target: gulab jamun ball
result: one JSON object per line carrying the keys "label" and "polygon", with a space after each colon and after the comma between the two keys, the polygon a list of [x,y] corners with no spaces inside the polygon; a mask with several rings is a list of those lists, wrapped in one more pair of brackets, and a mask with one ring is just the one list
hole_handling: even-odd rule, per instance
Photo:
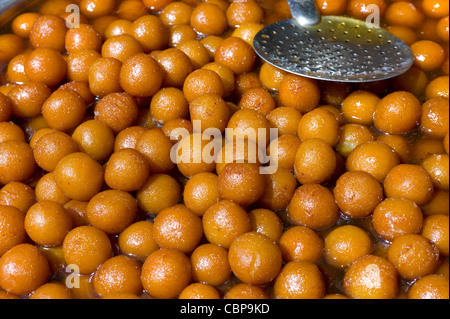
{"label": "gulab jamun ball", "polygon": [[292,17],[288,0],[41,0],[5,13],[9,6],[0,7],[0,299],[449,299],[449,5],[445,0],[314,0],[319,14],[374,21],[379,14],[380,26],[408,45],[414,58],[411,69],[392,79],[356,83],[323,81],[285,71],[258,57],[253,42],[258,32],[267,26]]}

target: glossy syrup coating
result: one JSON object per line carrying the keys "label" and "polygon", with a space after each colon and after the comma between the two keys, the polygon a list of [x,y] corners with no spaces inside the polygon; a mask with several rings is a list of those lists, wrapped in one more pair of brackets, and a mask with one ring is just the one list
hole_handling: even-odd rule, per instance
{"label": "glossy syrup coating", "polygon": [[347,13],[351,16],[355,18],[363,20],[367,18],[371,14],[373,14],[376,9],[368,6],[371,4],[377,6],[381,17],[384,15],[387,7],[386,0],[378,0],[374,1],[370,0],[348,0]]}
{"label": "glossy syrup coating", "polygon": [[159,248],[153,237],[153,222],[143,220],[134,223],[130,225],[121,232],[118,237],[118,241],[119,249],[124,253],[128,255],[133,256],[137,258],[145,258],[153,252]]}
{"label": "glossy syrup coating", "polygon": [[396,269],[387,259],[374,255],[369,254],[359,258],[346,270],[343,283],[346,293],[351,297],[357,299],[391,299],[396,297],[399,289],[399,281]]}
{"label": "glossy syrup coating", "polygon": [[49,126],[55,129],[63,131],[67,131],[74,128],[82,122],[86,113],[86,102],[81,96],[72,90],[58,89],[52,93],[42,106],[42,115]]}
{"label": "glossy syrup coating", "polygon": [[269,295],[265,289],[261,288],[261,286],[244,283],[238,283],[229,289],[224,295],[224,299],[269,299]]}
{"label": "glossy syrup coating", "polygon": [[1,256],[13,247],[26,241],[26,232],[24,226],[25,214],[15,207],[11,206],[5,206],[3,203],[0,207],[0,228],[1,232],[0,243],[0,256]]}
{"label": "glossy syrup coating", "polygon": [[[367,126],[360,124],[349,123],[341,125],[339,132],[339,139],[336,145],[336,149],[339,153],[345,157],[347,157],[355,147],[365,142],[372,141],[374,140],[374,135]],[[393,136],[391,135],[382,135],[385,136]]]}
{"label": "glossy syrup coating", "polygon": [[421,235],[427,238],[438,247],[439,251],[442,256],[449,256],[449,251],[448,240],[449,234],[448,229],[449,219],[448,215],[440,214],[434,214],[425,218],[421,232]]}
{"label": "glossy syrup coating", "polygon": [[[181,174],[186,177],[189,178],[197,174],[207,172],[213,172],[216,166],[214,159],[215,154],[214,151],[221,145],[207,137],[206,137],[199,132],[197,133],[190,134],[182,138],[174,150],[175,152],[171,157],[171,158],[175,157],[176,161],[176,165]],[[211,144],[216,146],[210,148]]]}
{"label": "glossy syrup coating", "polygon": [[282,234],[278,242],[284,261],[289,262],[295,260],[309,261],[315,263],[317,263],[321,261],[324,255],[324,243],[320,235],[310,228],[303,226],[293,226],[282,233]]}
{"label": "glossy syrup coating", "polygon": [[262,208],[252,210],[248,213],[252,227],[252,230],[259,233],[265,235],[271,239],[276,242],[278,241],[283,232],[283,224],[281,218],[274,212],[270,210]]}
{"label": "glossy syrup coating", "polygon": [[55,130],[45,135],[38,139],[34,147],[33,152],[34,157],[37,165],[46,171],[51,172],[55,170],[56,166],[61,159],[65,156],[72,153],[80,151],[76,142],[71,136],[66,133],[56,130]]}
{"label": "glossy syrup coating", "polygon": [[430,176],[425,169],[418,165],[404,164],[400,164],[389,171],[384,182],[384,192],[387,197],[400,197],[412,200],[418,205],[422,206],[426,204],[431,200],[433,192],[433,184]]}
{"label": "glossy syrup coating", "polygon": [[195,30],[201,34],[210,35],[221,35],[227,28],[227,18],[225,12],[218,6],[212,3],[204,2],[196,6],[192,11],[190,18],[190,24]]}
{"label": "glossy syrup coating", "polygon": [[218,177],[215,173],[205,172],[203,173],[199,173],[193,176],[187,181],[183,192],[183,196],[184,204],[192,211],[199,216],[203,216],[207,209],[220,200],[220,195],[218,189]]}
{"label": "glossy syrup coating", "polygon": [[91,91],[94,95],[99,97],[103,97],[111,93],[123,91],[120,84],[120,73],[122,65],[120,61],[114,58],[103,57],[99,57],[91,63],[88,73],[88,77],[89,87]]}
{"label": "glossy syrup coating", "polygon": [[420,129],[424,132],[429,136],[437,138],[443,138],[448,131],[449,131],[448,120],[449,101],[448,98],[442,97],[435,97],[427,100],[422,106],[422,111],[420,119]]}
{"label": "glossy syrup coating", "polygon": [[339,226],[326,235],[324,242],[325,257],[328,263],[338,268],[346,268],[359,258],[359,257],[373,253],[373,241],[367,232],[357,226],[349,225],[345,225],[343,226]]}
{"label": "glossy syrup coating", "polygon": [[297,136],[290,134],[280,135],[277,139],[272,140],[266,150],[267,154],[269,155],[270,161],[277,162],[279,168],[285,168],[293,171],[295,164],[295,160],[297,151],[302,141]]}
{"label": "glossy syrup coating", "polygon": [[26,143],[21,141],[10,140],[0,143],[0,184],[4,185],[13,182],[24,182],[31,178],[37,166],[33,154],[31,147]]}
{"label": "glossy syrup coating", "polygon": [[[312,183],[322,183],[330,179],[336,168],[336,155],[334,150],[328,143],[321,139],[317,138],[312,138],[302,142],[298,147],[295,157],[294,168],[295,175],[298,181],[303,184]],[[320,163],[327,163],[324,165],[317,165]]]}
{"label": "glossy syrup coating", "polygon": [[5,33],[7,34],[2,34],[0,37],[0,46],[1,50],[0,61],[4,61],[5,62],[9,61],[22,51],[25,47],[24,39],[23,39],[19,36],[15,34],[9,33]]}
{"label": "glossy syrup coating", "polygon": [[0,143],[4,141],[11,140],[21,141],[24,142],[26,141],[25,136],[25,134],[21,127],[11,122],[0,122]]}
{"label": "glossy syrup coating", "polygon": [[65,42],[66,50],[70,53],[79,50],[87,49],[94,50],[100,52],[101,49],[102,39],[99,33],[95,29],[92,25],[86,24],[81,24],[76,28],[70,28],[67,32],[65,38]]}
{"label": "glossy syrup coating", "polygon": [[106,260],[96,271],[92,279],[93,287],[98,295],[102,297],[112,294],[125,293],[130,293],[138,295],[142,292],[142,285],[140,277],[141,275],[141,264],[137,261],[125,255],[118,255]]}
{"label": "glossy syrup coating", "polygon": [[179,299],[220,299],[219,291],[215,288],[212,286],[206,284],[200,283],[192,283],[184,289],[183,290],[180,294],[178,298]]}
{"label": "glossy syrup coating", "polygon": [[[267,283],[276,278],[282,266],[282,260],[281,251],[279,247],[273,240],[266,236],[257,232],[248,232],[234,239],[229,248],[228,257],[232,271],[241,281],[252,284],[262,284]],[[257,263],[252,261],[257,259]]]}
{"label": "glossy syrup coating", "polygon": [[428,99],[435,97],[442,97],[449,98],[449,91],[448,87],[449,80],[449,76],[440,76],[429,82],[426,88],[425,94]]}
{"label": "glossy syrup coating", "polygon": [[175,1],[177,2],[172,2],[165,6],[161,11],[159,16],[165,26],[170,26],[182,24],[189,24],[191,15],[193,10],[192,6],[187,3],[183,2],[179,2]]}
{"label": "glossy syrup coating", "polygon": [[317,81],[308,78],[302,77],[297,75],[287,74],[282,80],[278,91],[280,100],[283,106],[291,107],[297,109],[299,112],[304,113],[308,112],[315,108],[318,104],[320,99],[320,90]]}
{"label": "glossy syrup coating", "polygon": [[191,265],[188,257],[184,254],[174,249],[159,249],[148,256],[142,267],[141,281],[144,288],[149,295],[158,299],[170,299],[177,298],[184,288],[188,286],[191,280]]}
{"label": "glossy syrup coating", "polygon": [[286,73],[286,72],[266,62],[264,62],[261,67],[259,74],[259,77],[261,81],[264,86],[265,87],[272,91],[278,91],[280,84]]}
{"label": "glossy syrup coating", "polygon": [[361,144],[354,149],[349,155],[346,161],[347,171],[363,171],[369,173],[379,181],[382,182],[385,178],[388,172],[394,167],[400,163],[398,156],[392,148],[386,144],[380,141],[370,141]]}
{"label": "glossy syrup coating", "polygon": [[64,285],[59,283],[53,282],[49,282],[44,284],[32,292],[28,298],[29,299],[74,299],[74,296],[70,289],[69,289]]}
{"label": "glossy syrup coating", "polygon": [[115,2],[112,0],[101,1],[97,0],[81,0],[80,3],[80,10],[83,15],[90,19],[95,18],[96,18],[110,14],[114,10]]}
{"label": "glossy syrup coating", "polygon": [[385,199],[377,205],[373,213],[373,226],[376,233],[385,239],[391,241],[401,235],[408,234],[416,234],[420,232],[423,222],[423,216],[420,207],[415,203],[407,199],[394,197],[396,198],[387,198]]}
{"label": "glossy syrup coating", "polygon": [[408,296],[408,299],[448,299],[449,297],[448,289],[449,285],[448,279],[444,276],[435,274],[431,274],[420,278],[409,288],[407,296]]}
{"label": "glossy syrup coating", "polygon": [[104,231],[109,234],[118,234],[133,222],[137,216],[138,205],[136,200],[130,193],[118,190],[105,190],[94,195],[89,201],[87,208],[87,217],[90,224]]}
{"label": "glossy syrup coating", "polygon": [[239,74],[250,71],[254,67],[256,59],[256,55],[251,46],[246,42],[240,38],[234,37],[230,37],[223,40],[220,44],[215,53],[215,61],[223,64],[231,68],[235,74]]}
{"label": "glossy syrup coating", "polygon": [[285,210],[288,206],[295,191],[298,184],[296,179],[293,173],[289,169],[279,167],[275,173],[271,174],[264,174],[264,181],[265,185],[263,194],[258,202],[262,207],[273,210],[277,211],[281,211]]}
{"label": "glossy syrup coating", "polygon": [[77,144],[79,150],[88,154],[95,160],[100,162],[108,158],[113,151],[114,143],[114,135],[112,129],[105,123],[99,120],[94,119],[83,122],[73,131],[72,137]]}
{"label": "glossy syrup coating", "polygon": [[222,97],[216,94],[207,93],[193,99],[189,104],[189,112],[191,121],[200,121],[201,127],[202,132],[209,128],[217,128],[220,132],[224,132],[227,126],[230,115],[229,109],[226,103]]}
{"label": "glossy syrup coating", "polygon": [[12,21],[11,27],[13,32],[14,33],[19,36],[25,38],[29,37],[31,31],[35,22],[40,16],[40,14],[36,12],[28,12],[20,14]]}
{"label": "glossy syrup coating", "polygon": [[202,219],[204,235],[210,243],[219,245],[224,247],[229,248],[234,239],[247,232],[251,231],[251,224],[247,212],[240,206],[234,202],[229,200],[221,200],[210,207],[204,214]]}
{"label": "glossy syrup coating", "polygon": [[72,217],[73,225],[74,228],[79,226],[83,226],[88,224],[87,218],[86,215],[88,202],[84,201],[70,200],[68,202],[63,205],[63,206],[70,215]]}
{"label": "glossy syrup coating", "polygon": [[173,119],[183,118],[187,118],[189,113],[188,103],[181,90],[177,88],[171,87],[159,89],[152,98],[150,104],[150,111],[154,121],[162,125],[163,125]]}
{"label": "glossy syrup coating", "polygon": [[138,138],[147,130],[145,127],[139,126],[131,126],[124,129],[117,134],[115,138],[114,145],[114,151],[117,151],[124,148],[130,148],[135,149]]}
{"label": "glossy syrup coating", "polygon": [[202,222],[200,218],[183,204],[178,204],[164,209],[158,213],[158,214],[154,220],[153,235],[156,243],[162,248],[173,248],[185,253],[190,253],[197,247],[203,235]]}
{"label": "glossy syrup coating", "polygon": [[159,64],[163,71],[163,87],[172,87],[181,88],[187,76],[192,72],[193,68],[190,58],[186,54],[186,53],[176,48],[169,48],[159,51],[153,51],[151,55]]}
{"label": "glossy syrup coating", "polygon": [[103,231],[93,226],[80,226],[73,229],[67,234],[63,241],[62,248],[64,259],[67,265],[72,264],[78,266],[79,274],[90,274],[95,271],[98,267],[112,256],[112,246],[107,234]]}
{"label": "glossy syrup coating", "polygon": [[291,261],[284,265],[278,277],[276,278],[274,286],[274,297],[278,299],[321,299],[325,294],[325,284],[319,269],[315,264],[309,261]]}
{"label": "glossy syrup coating", "polygon": [[298,124],[302,116],[302,114],[294,108],[279,106],[270,112],[267,116],[267,118],[272,126],[272,127],[277,128],[280,135],[290,134],[295,135],[297,134]]}
{"label": "glossy syrup coating", "polygon": [[26,77],[32,81],[42,82],[46,85],[53,87],[59,84],[65,77],[67,67],[66,62],[60,53],[52,49],[46,48],[37,48],[31,52],[26,61],[24,68]]}
{"label": "glossy syrup coating", "polygon": [[302,225],[317,230],[329,227],[335,223],[339,217],[339,210],[332,192],[320,184],[311,183],[313,184],[305,184],[297,188],[291,200],[291,202],[288,208],[288,216],[295,225]]}
{"label": "glossy syrup coating", "polygon": [[138,190],[136,196],[138,203],[140,209],[147,213],[158,214],[163,209],[175,205],[180,201],[182,194],[181,187],[177,181],[172,176],[165,174],[151,174],[145,184]]}
{"label": "glossy syrup coating", "polygon": [[220,285],[224,283],[231,277],[232,273],[229,262],[227,249],[215,244],[206,243],[198,246],[192,253],[190,257],[190,261],[192,266],[192,281],[204,283],[214,286]]}
{"label": "glossy syrup coating", "polygon": [[2,93],[0,93],[0,120],[4,121],[9,120],[9,118],[12,112],[12,108],[11,101]]}
{"label": "glossy syrup coating", "polygon": [[343,174],[339,177],[333,190],[336,202],[342,213],[353,218],[363,218],[369,216],[383,199],[383,189],[381,185],[373,176],[368,173],[360,171],[351,171]]}
{"label": "glossy syrup coating", "polygon": [[276,102],[270,93],[266,89],[262,88],[253,88],[246,91],[242,96],[239,102],[239,107],[244,108],[253,109],[261,113],[266,116],[273,110],[276,108]]}
{"label": "glossy syrup coating", "polygon": [[[46,0],[32,12],[18,11],[0,37],[0,58],[3,71],[0,95],[0,212],[5,211],[0,238],[0,265],[10,251],[27,243],[46,256],[49,271],[46,279],[24,292],[13,292],[0,282],[0,298],[60,299],[71,298],[131,299],[165,298],[200,299],[335,298],[448,298],[448,4],[442,0],[399,1],[373,0],[316,0],[321,15],[342,15],[375,22],[379,12],[383,27],[410,46],[415,58],[413,67],[394,79],[363,83],[326,83],[287,73],[259,59],[253,49],[253,37],[266,25],[292,17],[286,1],[168,0],[76,0]],[[192,163],[196,150],[191,141],[210,128],[218,128],[223,136],[212,143],[212,137],[201,142],[199,151],[206,151],[199,163]],[[64,281],[71,274],[60,272],[69,265],[80,271],[80,288],[66,289]],[[70,27],[76,20],[67,10],[70,3],[80,7],[80,26]],[[250,168],[247,173],[229,174],[230,167]],[[186,151],[187,161],[176,164],[180,151]],[[225,129],[235,129],[233,137],[224,139]],[[19,272],[18,263],[1,268]],[[21,269],[33,267],[33,262],[22,262]],[[264,284],[246,283],[260,278]],[[242,142],[244,147],[240,151],[234,142]],[[272,257],[282,262],[276,268]],[[11,276],[2,272],[0,281]],[[251,130],[261,133],[259,141]]]}
{"label": "glossy syrup coating", "polygon": [[400,25],[405,27],[414,28],[421,26],[425,18],[425,16],[420,8],[414,4],[409,2],[404,2],[400,2],[392,3],[387,7],[385,17],[389,24],[393,24]]}
{"label": "glossy syrup coating", "polygon": [[94,113],[95,119],[102,121],[110,127],[115,134],[130,126],[132,126],[137,119],[138,115],[138,107],[135,98],[126,92],[113,92],[115,93],[110,93],[104,96],[95,104]]}
{"label": "glossy syrup coating", "polygon": [[422,167],[428,172],[432,179],[434,187],[441,190],[448,191],[449,189],[449,156],[446,154],[434,154],[426,158],[422,163]]}
{"label": "glossy syrup coating", "polygon": [[142,2],[138,1],[128,0],[129,1],[124,1],[120,3],[117,9],[117,13],[118,15],[121,19],[125,19],[131,21],[133,21],[142,16],[149,13],[147,9]]}
{"label": "glossy syrup coating", "polygon": [[63,205],[70,201],[71,199],[65,195],[56,183],[53,172],[49,172],[40,178],[35,187],[35,196],[37,201],[47,200],[55,202],[61,205]]}
{"label": "glossy syrup coating", "polygon": [[107,39],[126,34],[130,34],[131,30],[132,22],[128,20],[122,19],[117,19],[110,23],[107,27],[105,31],[104,37]]}
{"label": "glossy syrup coating", "polygon": [[232,200],[241,205],[245,206],[253,203],[260,199],[264,191],[264,177],[259,173],[259,168],[256,164],[246,163],[231,163],[226,165],[219,175],[218,180],[218,187],[219,193],[222,199]]}
{"label": "glossy syrup coating", "polygon": [[297,132],[299,138],[303,141],[314,138],[318,138],[323,140],[332,146],[333,146],[338,142],[339,136],[339,124],[338,120],[334,114],[323,108],[319,107],[303,115],[299,122]]}
{"label": "glossy syrup coating", "polygon": [[64,208],[61,204],[47,200],[42,200],[30,207],[25,216],[24,225],[26,231],[29,237],[36,243],[42,246],[57,246],[62,244],[67,233],[72,229],[73,223],[72,218],[68,212]]}
{"label": "glossy syrup coating", "polygon": [[36,199],[35,194],[35,190],[31,187],[24,183],[20,182],[10,182],[2,187],[0,190],[0,205],[11,206],[17,208],[24,213],[35,203]]}
{"label": "glossy syrup coating", "polygon": [[400,236],[394,239],[388,249],[387,256],[388,260],[395,266],[401,277],[410,280],[418,278],[433,273],[436,269],[438,265],[439,249],[426,238],[417,234],[409,234]]}
{"label": "glossy syrup coating", "polygon": [[30,293],[46,282],[50,277],[51,270],[47,259],[43,253],[34,245],[23,243],[13,247],[4,254],[0,260],[0,286],[7,292],[18,296]]}
{"label": "glossy syrup coating", "polygon": [[438,19],[443,17],[449,14],[449,5],[445,1],[437,0],[423,0],[422,3],[422,9],[424,12],[428,17]]}
{"label": "glossy syrup coating", "polygon": [[52,49],[59,52],[64,50],[65,44],[66,34],[68,30],[65,24],[64,19],[58,16],[52,15],[41,15],[34,23],[29,35],[30,44],[34,48],[45,48]]}
{"label": "glossy syrup coating", "polygon": [[376,106],[373,119],[374,119],[374,124],[377,129],[388,134],[402,134],[413,130],[418,124],[421,108],[419,100],[412,94],[408,92],[397,91],[388,95],[380,100]]}
{"label": "glossy syrup coating", "polygon": [[163,79],[162,71],[158,63],[151,57],[143,53],[136,53],[128,58],[123,64],[120,73],[120,86],[128,93],[137,97],[147,97],[151,96],[158,91],[161,86]]}
{"label": "glossy syrup coating", "polygon": [[110,157],[105,167],[105,181],[108,186],[114,189],[125,191],[136,191],[144,185],[149,175],[150,168],[146,159],[141,153],[133,149],[125,148],[114,152]]}
{"label": "glossy syrup coating", "polygon": [[202,66],[203,69],[208,69],[216,72],[219,76],[221,78],[224,89],[224,93],[223,96],[226,97],[230,96],[233,92],[235,87],[235,75],[232,70],[228,67],[220,63],[216,62],[209,62]]}
{"label": "glossy syrup coating", "polygon": [[166,173],[170,171],[175,165],[175,163],[171,161],[171,150],[173,145],[171,141],[164,133],[160,128],[156,127],[149,130],[143,133],[138,139],[136,144],[136,148],[139,152],[143,154],[147,161],[149,165],[150,171],[152,173]]}
{"label": "glossy syrup coating", "polygon": [[131,34],[134,38],[138,40],[142,47],[145,52],[150,52],[154,50],[161,50],[166,48],[168,44],[169,38],[169,33],[160,18],[154,15],[145,15],[140,17],[133,22],[131,26]]}
{"label": "glossy syrup coating", "polygon": [[347,0],[330,1],[328,0],[318,0],[317,3],[318,8],[322,14],[327,15],[340,15],[346,12],[347,8]]}
{"label": "glossy syrup coating", "polygon": [[11,102],[11,106],[12,114],[19,117],[27,118],[31,118],[37,116],[41,113],[42,109],[42,105],[47,99],[51,94],[52,92],[48,86],[41,82],[35,82],[31,81],[26,83],[21,84],[15,87],[9,92],[8,97]]}
{"label": "glossy syrup coating", "polygon": [[193,28],[189,25],[178,25],[171,27],[169,30],[169,46],[172,47],[177,47],[181,44],[185,42],[192,41],[197,42],[197,34]]}
{"label": "glossy syrup coating", "polygon": [[234,30],[232,34],[233,37],[237,37],[242,39],[252,46],[253,48],[253,41],[256,34],[265,26],[261,23],[255,22],[245,22]]}
{"label": "glossy syrup coating", "polygon": [[403,135],[394,135],[384,134],[376,137],[376,139],[383,142],[391,147],[396,153],[399,156],[401,163],[407,163],[411,162],[411,157],[412,149],[410,141]]}
{"label": "glossy syrup coating", "polygon": [[224,91],[223,83],[219,75],[215,72],[211,70],[205,69],[200,69],[194,71],[187,76],[184,82],[183,87],[183,92],[188,102],[192,102],[195,98],[199,96],[208,93],[212,93],[223,97]]}
{"label": "glossy syrup coating", "polygon": [[411,49],[414,55],[414,65],[425,71],[431,71],[439,69],[445,61],[445,52],[442,46],[434,41],[428,40],[419,40],[411,45]]}
{"label": "glossy syrup coating", "polygon": [[78,152],[74,152],[63,157],[56,166],[54,171],[56,184],[60,187],[64,194],[73,199],[84,201],[91,199],[96,194],[99,192],[104,182],[104,171],[102,166],[88,155],[86,153]]}
{"label": "glossy syrup coating", "polygon": [[144,52],[141,45],[140,45],[139,41],[129,34],[124,34],[115,36],[107,39],[103,44],[101,48],[101,53],[103,57],[114,58],[118,60],[123,63],[130,57],[135,54]]}

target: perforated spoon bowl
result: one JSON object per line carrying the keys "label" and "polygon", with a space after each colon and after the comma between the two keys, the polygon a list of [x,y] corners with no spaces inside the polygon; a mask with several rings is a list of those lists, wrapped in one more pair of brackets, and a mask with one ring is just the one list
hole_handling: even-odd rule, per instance
{"label": "perforated spoon bowl", "polygon": [[322,80],[346,82],[366,82],[387,79],[397,76],[405,72],[412,66],[414,57],[408,45],[382,28],[368,22],[346,17],[336,16],[326,16],[320,17],[313,0],[287,0],[293,17],[294,18],[277,22],[262,29],[254,38],[253,45],[256,52],[263,60],[285,71],[308,77]]}

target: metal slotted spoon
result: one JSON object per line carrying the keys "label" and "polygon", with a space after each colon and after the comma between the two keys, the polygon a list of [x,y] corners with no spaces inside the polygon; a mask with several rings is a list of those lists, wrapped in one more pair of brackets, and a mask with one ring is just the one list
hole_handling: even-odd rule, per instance
{"label": "metal slotted spoon", "polygon": [[280,69],[303,76],[322,80],[346,82],[360,82],[375,81],[395,77],[407,71],[413,65],[413,55],[408,45],[385,30],[367,22],[351,18],[336,16],[320,16],[313,0],[287,0],[293,17],[294,18],[277,22],[266,27],[256,34],[253,43],[256,53],[264,60]]}

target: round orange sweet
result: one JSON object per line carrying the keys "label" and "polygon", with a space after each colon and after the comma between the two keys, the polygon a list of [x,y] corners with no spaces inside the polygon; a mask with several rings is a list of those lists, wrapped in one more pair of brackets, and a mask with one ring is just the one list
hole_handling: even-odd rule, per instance
{"label": "round orange sweet", "polygon": [[142,267],[141,281],[144,288],[150,296],[160,299],[170,299],[177,298],[184,288],[188,286],[191,280],[191,265],[187,256],[184,254],[174,249],[159,249],[148,256]]}
{"label": "round orange sweet", "polygon": [[[282,261],[281,250],[272,239],[262,234],[255,232],[248,232],[238,237],[231,243],[228,254],[228,257],[232,271],[241,281],[252,284],[256,284],[258,285],[267,283],[274,279],[278,274],[282,265]],[[258,259],[257,263],[253,262]]]}
{"label": "round orange sweet", "polygon": [[274,286],[274,296],[278,299],[321,299],[325,294],[325,283],[319,268],[313,263],[309,261],[291,261],[284,265],[278,277],[276,278]]}
{"label": "round orange sweet", "polygon": [[201,219],[183,204],[179,204],[164,209],[158,213],[158,214],[154,220],[153,235],[156,243],[162,248],[171,248],[176,249],[184,253],[190,253],[197,247],[203,235],[203,229]]}
{"label": "round orange sweet", "polygon": [[51,270],[46,256],[34,245],[23,243],[13,247],[4,254],[0,260],[0,286],[7,292],[19,296],[29,294],[47,281],[50,277]]}

